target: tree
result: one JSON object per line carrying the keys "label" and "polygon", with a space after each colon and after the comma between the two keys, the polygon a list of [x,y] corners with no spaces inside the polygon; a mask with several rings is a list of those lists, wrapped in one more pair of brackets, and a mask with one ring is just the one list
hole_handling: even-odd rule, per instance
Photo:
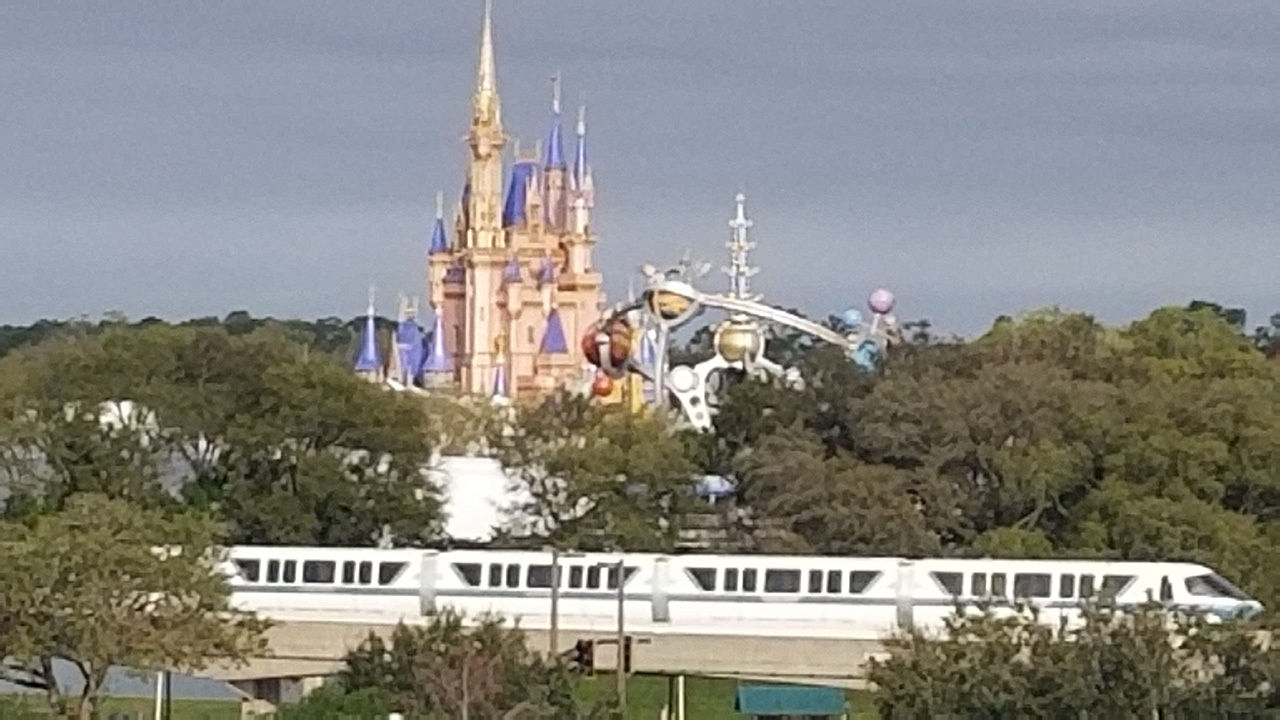
{"label": "tree", "polygon": [[147,670],[200,670],[212,659],[239,661],[265,650],[265,622],[229,606],[229,587],[218,569],[214,546],[218,527],[205,515],[148,509],[98,494],[78,494],[69,498],[61,511],[35,518],[31,526],[8,523],[0,526],[0,647],[7,658],[0,672],[6,680],[43,691],[53,712],[66,714],[73,702],[64,696],[53,675],[54,659],[69,661],[85,682],[73,712],[84,720],[93,716],[108,668],[118,665]]}
{"label": "tree", "polygon": [[[595,711],[579,710],[573,698],[573,686],[569,672],[560,660],[548,660],[528,649],[523,632],[517,627],[507,627],[499,617],[483,616],[471,627],[465,627],[462,616],[447,608],[424,626],[397,626],[387,642],[374,633],[348,655],[332,689],[305,701],[285,717],[338,717],[356,717],[355,710],[394,710],[417,720],[469,717],[514,720],[541,718],[582,718]],[[350,701],[361,697],[363,708]]]}
{"label": "tree", "polygon": [[[116,327],[82,337],[62,338],[16,352],[0,361],[0,400],[6,413],[0,420],[5,483],[16,493],[6,512],[56,510],[66,496],[83,490],[158,504],[173,502],[175,493],[194,506],[213,510],[228,521],[232,542],[368,545],[388,530],[403,544],[421,544],[439,534],[439,491],[426,474],[433,452],[431,406],[423,399],[386,391],[357,377],[327,356],[312,354],[277,330],[263,329],[231,335],[219,327],[150,325],[142,328]],[[120,409],[121,421],[104,427],[102,409]]]}
{"label": "tree", "polygon": [[498,457],[515,480],[520,494],[526,498],[518,509],[533,521],[532,534],[564,547],[587,549],[669,550],[675,545],[684,519],[695,500],[694,490],[695,473],[690,441],[659,416],[635,416],[620,407],[602,408],[565,394],[534,407],[520,409],[508,432],[494,438]]}
{"label": "tree", "polygon": [[1280,706],[1277,690],[1280,650],[1269,648],[1253,626],[1234,623],[1210,625],[1201,618],[1166,611],[1155,604],[1124,613],[1103,607],[1085,608],[1081,626],[1055,629],[1036,621],[1034,607],[997,614],[988,608],[955,614],[937,636],[917,631],[903,633],[888,641],[889,659],[871,661],[869,677],[876,687],[876,701],[881,717],[1083,718],[1087,717],[1260,717]]}

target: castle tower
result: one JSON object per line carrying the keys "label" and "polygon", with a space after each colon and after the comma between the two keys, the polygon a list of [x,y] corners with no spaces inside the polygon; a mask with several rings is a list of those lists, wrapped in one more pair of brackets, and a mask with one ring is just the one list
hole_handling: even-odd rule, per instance
{"label": "castle tower", "polygon": [[594,186],[586,160],[585,115],[579,109],[575,163],[571,172],[564,154],[560,114],[560,78],[553,77],[551,128],[545,148],[538,142],[530,152],[515,142],[511,170],[503,193],[503,150],[507,144],[501,121],[490,0],[486,0],[481,29],[479,63],[467,143],[470,151],[466,179],[453,220],[452,244],[444,230],[442,197],[438,196],[436,218],[428,251],[427,280],[431,308],[436,317],[423,365],[423,378],[439,384],[451,374],[464,391],[478,395],[540,396],[582,380],[582,360],[574,353],[576,339],[600,318],[604,305],[601,276],[592,265],[591,249],[596,241],[588,216],[594,204]]}
{"label": "castle tower", "polygon": [[385,376],[377,334],[375,314],[375,299],[374,290],[371,286],[369,293],[369,300],[366,315],[365,326],[362,333],[358,354],[355,360],[354,367],[356,374],[373,382],[381,382]]}

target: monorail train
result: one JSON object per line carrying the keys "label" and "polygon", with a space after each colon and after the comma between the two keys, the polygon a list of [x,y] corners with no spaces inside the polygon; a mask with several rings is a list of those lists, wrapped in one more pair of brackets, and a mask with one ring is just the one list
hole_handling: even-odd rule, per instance
{"label": "monorail train", "polygon": [[[625,620],[629,632],[652,633],[877,639],[907,625],[937,630],[960,603],[990,602],[996,608],[1022,598],[1041,606],[1040,621],[1078,623],[1081,600],[1102,595],[1122,606],[1154,600],[1219,619],[1253,617],[1263,606],[1206,566],[1184,563],[1069,560],[932,559],[697,554],[685,555],[576,553],[559,555],[558,624],[565,632],[607,633],[617,628],[619,565],[621,561]],[[472,618],[487,612],[518,620],[523,628],[549,628],[554,556],[548,551],[377,549],[240,546],[229,549],[227,565],[235,606],[276,620],[377,623],[418,622],[448,605]]]}

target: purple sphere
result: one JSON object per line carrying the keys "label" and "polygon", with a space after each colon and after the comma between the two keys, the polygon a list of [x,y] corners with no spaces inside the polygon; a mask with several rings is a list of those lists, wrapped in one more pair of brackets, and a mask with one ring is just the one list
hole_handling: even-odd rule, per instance
{"label": "purple sphere", "polygon": [[893,309],[895,302],[894,294],[886,288],[879,288],[872,292],[868,300],[868,305],[872,312],[878,314],[887,314]]}

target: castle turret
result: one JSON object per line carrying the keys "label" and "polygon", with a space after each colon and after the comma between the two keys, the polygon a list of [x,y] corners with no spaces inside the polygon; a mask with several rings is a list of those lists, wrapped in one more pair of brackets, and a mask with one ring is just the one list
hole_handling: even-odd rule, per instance
{"label": "castle turret", "polygon": [[589,234],[590,220],[590,210],[594,205],[593,183],[587,155],[586,136],[585,105],[579,107],[576,128],[576,142],[574,168],[571,177],[572,232],[579,235]]}
{"label": "castle turret", "polygon": [[383,365],[378,342],[375,316],[374,295],[374,290],[371,286],[369,293],[369,301],[358,353],[354,365],[355,372],[359,375],[374,382],[381,382],[383,378]]}
{"label": "castle turret", "polygon": [[568,193],[567,165],[565,161],[560,114],[561,110],[560,97],[560,78],[558,74],[553,77],[552,122],[548,138],[544,177],[545,188],[544,195],[546,225],[556,230],[565,230],[567,225]]}

